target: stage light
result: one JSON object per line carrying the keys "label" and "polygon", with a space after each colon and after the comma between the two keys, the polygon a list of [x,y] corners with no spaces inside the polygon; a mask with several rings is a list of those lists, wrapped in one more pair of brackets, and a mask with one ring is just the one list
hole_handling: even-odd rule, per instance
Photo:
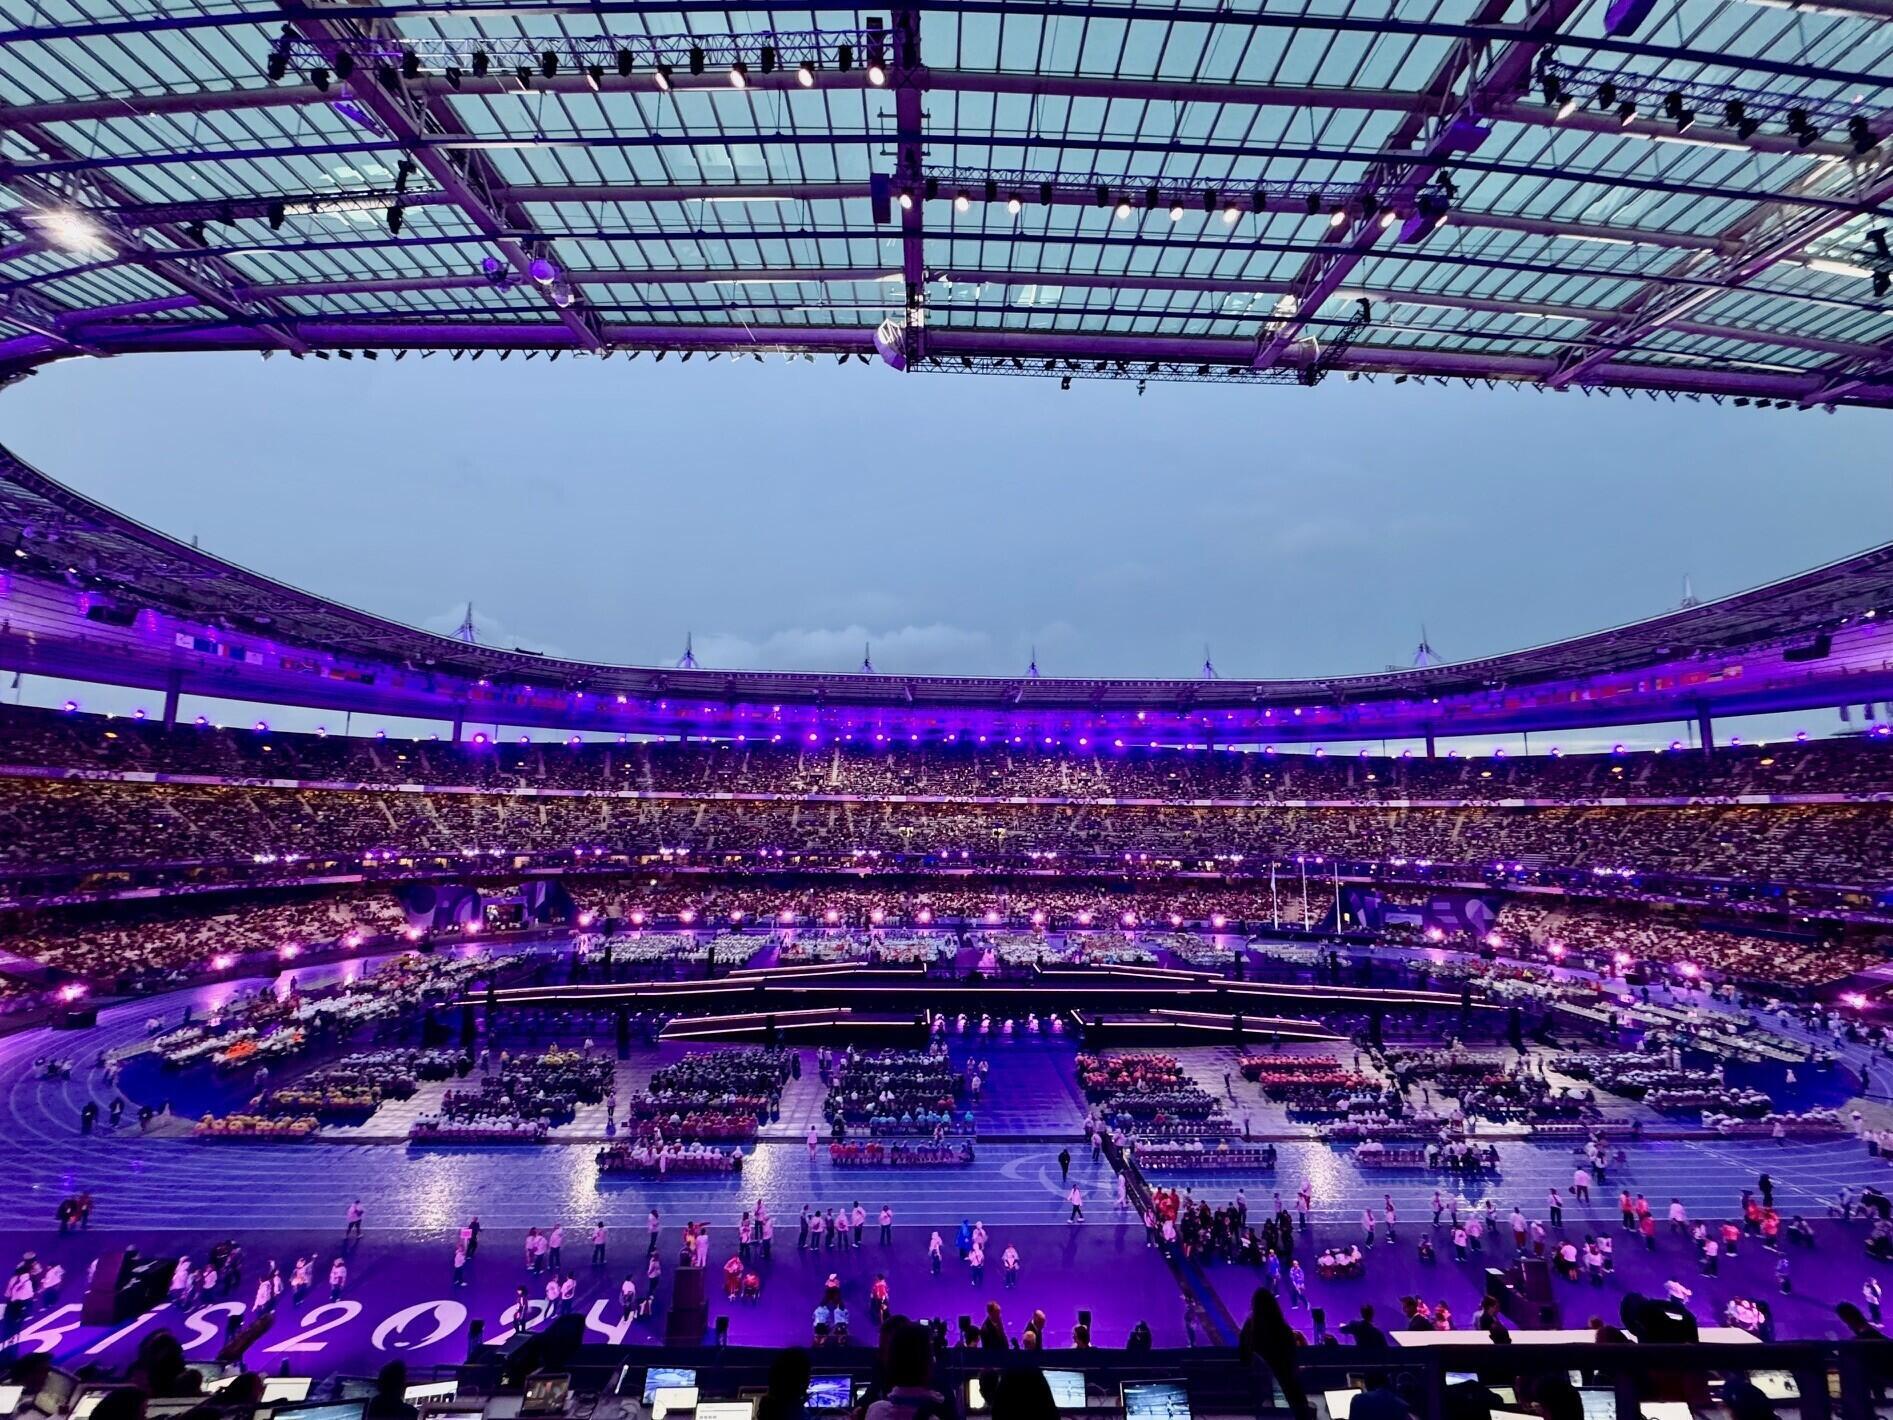
{"label": "stage light", "polygon": [[1787,122],[1787,131],[1795,137],[1799,146],[1804,148],[1812,144],[1818,136],[1818,131],[1813,127],[1808,110],[1801,108],[1791,109]]}
{"label": "stage light", "polygon": [[280,201],[273,201],[266,207],[266,220],[269,230],[274,231],[280,230],[286,221],[286,208],[284,203]]}
{"label": "stage light", "polygon": [[659,62],[655,67],[653,73],[655,85],[660,92],[667,93],[671,91],[672,85],[673,66],[667,62]]}
{"label": "stage light", "polygon": [[1618,106],[1617,112],[1620,127],[1627,127],[1637,116],[1636,106],[1631,101],[1625,101]]}
{"label": "stage light", "polygon": [[488,76],[490,65],[490,58],[484,50],[475,50],[470,59],[471,72],[475,78],[483,79]]}
{"label": "stage light", "polygon": [[339,49],[334,56],[333,65],[335,76],[340,82],[347,83],[350,79],[355,69],[355,61],[353,55],[345,49]]}
{"label": "stage light", "polygon": [[885,65],[878,60],[870,60],[866,70],[866,74],[870,84],[877,87],[884,86],[888,80]]}
{"label": "stage light", "polygon": [[1220,201],[1220,194],[1213,189],[1204,191],[1201,195],[1202,206],[1205,213],[1211,213],[1215,211]]}
{"label": "stage light", "polygon": [[1391,226],[1396,219],[1396,212],[1390,207],[1381,211],[1378,220],[1378,225],[1383,230]]}
{"label": "stage light", "polygon": [[964,188],[955,195],[954,204],[955,211],[963,214],[970,210],[971,200],[970,195]]}
{"label": "stage light", "polygon": [[1744,102],[1739,99],[1729,99],[1724,106],[1724,115],[1727,126],[1735,130],[1739,136],[1745,139],[1753,135],[1760,126],[1759,120],[1754,119],[1747,114]]}
{"label": "stage light", "polygon": [[620,47],[616,52],[616,66],[619,77],[626,78],[630,76],[634,67],[634,52],[628,48]]}
{"label": "stage light", "polygon": [[747,65],[739,59],[731,64],[728,75],[731,86],[738,89],[747,88]]}
{"label": "stage light", "polygon": [[1038,190],[1038,199],[1041,205],[1050,206],[1053,201],[1053,184],[1049,181],[1041,181]]}
{"label": "stage light", "polygon": [[766,75],[772,74],[777,66],[777,50],[773,44],[763,44],[759,52],[759,62],[760,72]]}
{"label": "stage light", "polygon": [[559,58],[555,52],[548,49],[541,54],[540,61],[540,72],[547,79],[555,78],[559,70]]}
{"label": "stage light", "polygon": [[1306,214],[1312,216],[1320,213],[1321,201],[1319,194],[1314,192],[1309,192],[1304,199],[1304,203]]}
{"label": "stage light", "polygon": [[462,87],[463,77],[463,72],[458,65],[450,64],[442,71],[450,87],[457,91]]}
{"label": "stage light", "polygon": [[421,70],[420,61],[416,52],[410,48],[403,51],[401,59],[400,73],[402,78],[407,81],[412,81],[419,78]]}
{"label": "stage light", "polygon": [[587,86],[593,93],[602,92],[604,73],[603,66],[593,63],[586,67],[585,74]]}
{"label": "stage light", "polygon": [[319,65],[311,68],[309,72],[310,83],[320,92],[325,93],[329,91],[331,77],[329,69]]}
{"label": "stage light", "polygon": [[904,210],[911,210],[914,205],[914,195],[911,188],[903,187],[900,192],[898,199],[900,207]]}
{"label": "stage light", "polygon": [[1240,210],[1232,201],[1224,208],[1223,219],[1226,225],[1232,225],[1238,221],[1240,216]]}
{"label": "stage light", "polygon": [[78,254],[110,254],[111,248],[104,230],[88,213],[76,208],[62,207],[36,209],[32,214],[33,223],[47,243],[61,250]]}
{"label": "stage light", "polygon": [[692,44],[688,52],[688,68],[691,76],[701,76],[705,70],[705,53],[701,46]]}
{"label": "stage light", "polygon": [[802,87],[807,88],[813,87],[815,82],[815,75],[812,65],[807,62],[802,62],[797,66],[796,75],[798,84]]}
{"label": "stage light", "polygon": [[1022,211],[1022,203],[1020,197],[1015,193],[1008,198],[1007,205],[1007,209],[1010,214],[1016,216]]}
{"label": "stage light", "polygon": [[547,257],[541,256],[533,259],[528,266],[528,275],[537,285],[548,286],[560,276],[560,270],[556,263]]}
{"label": "stage light", "polygon": [[849,72],[853,66],[853,48],[851,44],[845,42],[838,46],[837,55],[837,67],[842,72]]}
{"label": "stage light", "polygon": [[1848,119],[1848,132],[1854,152],[1858,155],[1864,155],[1877,145],[1878,139],[1872,131],[1868,121],[1864,116],[1856,115]]}
{"label": "stage light", "polygon": [[405,211],[403,206],[397,203],[388,208],[386,214],[386,224],[391,235],[398,235],[402,230],[405,219]]}
{"label": "stage light", "polygon": [[1170,208],[1169,215],[1171,221],[1176,222],[1181,220],[1184,214],[1184,208],[1181,203],[1176,203]]}
{"label": "stage light", "polygon": [[1598,86],[1595,96],[1598,108],[1608,110],[1617,102],[1617,88],[1613,81],[1606,80]]}
{"label": "stage light", "polygon": [[1345,208],[1337,207],[1330,213],[1329,224],[1331,228],[1340,228],[1348,222],[1348,214]]}
{"label": "stage light", "polygon": [[1119,221],[1130,217],[1133,209],[1131,203],[1126,199],[1119,201],[1114,212]]}
{"label": "stage light", "polygon": [[286,76],[287,68],[287,55],[280,47],[271,50],[266,63],[266,75],[273,82],[282,80]]}
{"label": "stage light", "polygon": [[[1883,259],[1893,258],[1893,250],[1889,250],[1889,238],[1885,229],[1877,227],[1869,230],[1865,235],[1875,254]],[[1874,613],[1868,612],[1869,617]]]}
{"label": "stage light", "polygon": [[1570,117],[1578,107],[1578,98],[1574,95],[1566,95],[1555,111],[1555,118],[1561,121]]}

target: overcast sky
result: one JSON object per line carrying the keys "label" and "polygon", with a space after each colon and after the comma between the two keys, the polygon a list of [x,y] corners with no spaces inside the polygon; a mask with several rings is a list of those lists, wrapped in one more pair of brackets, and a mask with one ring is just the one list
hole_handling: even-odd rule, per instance
{"label": "overcast sky", "polygon": [[282,580],[403,621],[450,631],[471,599],[482,639],[634,664],[675,662],[689,631],[704,666],[854,670],[869,642],[879,671],[1022,672],[1034,646],[1044,674],[1194,675],[1208,646],[1223,676],[1281,676],[1365,671],[1410,661],[1423,623],[1438,654],[1457,660],[1649,616],[1679,601],[1686,576],[1709,599],[1893,538],[1892,415],[1775,412],[1658,401],[1331,380],[1319,389],[1117,385],[931,375],[820,363],[432,360],[329,362],[173,356],[56,365],[0,396],[0,440],[51,475],[156,527]]}

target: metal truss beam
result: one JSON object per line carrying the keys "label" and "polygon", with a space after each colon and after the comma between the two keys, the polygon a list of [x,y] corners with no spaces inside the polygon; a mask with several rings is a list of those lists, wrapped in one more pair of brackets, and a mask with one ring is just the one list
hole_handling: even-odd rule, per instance
{"label": "metal truss beam", "polygon": [[[1501,45],[1522,38],[1522,28],[1486,6],[1469,22],[1346,12],[1336,14],[1223,6],[1186,8],[1150,0],[1048,0],[1022,5],[1015,0],[918,0],[907,8],[921,14],[1023,16],[1197,24],[1243,29],[1437,39],[1483,46]],[[1633,62],[1664,61],[1682,66],[1733,69],[1872,90],[1886,85],[1885,75],[1799,61],[1598,34],[1582,40],[1587,51],[1620,55]],[[481,15],[552,19],[567,16],[596,22],[618,16],[742,14],[787,10],[806,15],[808,5],[791,5],[782,0],[579,0],[502,0],[479,9]],[[18,26],[0,32],[0,47],[48,41],[75,41],[135,34],[170,33],[253,27],[259,22],[256,10],[239,8]],[[347,7],[352,22],[362,25],[440,16],[443,8],[432,0],[386,0]],[[331,5],[279,0],[279,9],[293,22],[320,21],[333,14]],[[1865,17],[1886,18],[1887,0],[1833,0],[1833,6]],[[1828,0],[1808,0],[1800,6],[1815,11],[1830,8]]]}
{"label": "metal truss beam", "polygon": [[[421,141],[428,138],[471,138],[444,101],[413,98],[379,83],[365,83],[357,89],[357,101],[368,110],[437,187],[450,196],[475,228],[487,236],[523,279],[535,259],[553,257],[549,241],[529,235],[534,229],[524,210],[497,200],[492,195],[502,186],[487,160],[476,151],[453,152]],[[362,37],[339,20],[300,14],[286,4],[295,32],[318,52],[330,56]],[[557,298],[552,287],[533,284],[582,348],[598,349],[602,340],[585,314]],[[396,43],[399,37],[384,32],[375,38]]]}
{"label": "metal truss beam", "polygon": [[[1335,210],[1358,206],[1365,195],[1359,187],[1308,183],[1193,182],[1186,185],[1133,176],[1100,176],[1081,183],[1068,175],[980,169],[926,169],[914,198],[950,202],[963,190],[975,204],[1004,203],[1015,194],[1031,205],[1093,207],[1099,186],[1109,191],[1111,201],[1124,194],[1140,209],[1150,208],[1149,193],[1157,192],[1156,207],[1168,210],[1174,202],[1191,210],[1222,211],[1225,201],[1234,201],[1240,210],[1328,216]],[[380,213],[398,202],[408,208],[458,204],[445,191],[382,188],[355,191],[133,204],[95,215],[119,228],[264,220],[275,207],[286,217],[355,210]],[[870,183],[735,184],[514,186],[497,189],[494,196],[507,205],[629,203],[658,205],[739,200],[838,201],[869,199]],[[1451,214],[1455,225],[1552,237],[1677,249],[1719,249],[1720,237],[1463,210]],[[31,235],[18,250],[0,250],[0,265],[39,246]],[[18,215],[0,212],[0,221]]]}
{"label": "metal truss beam", "polygon": [[[1627,272],[1614,268],[1593,268],[1567,261],[1484,257],[1417,246],[1384,255],[1408,265],[1514,273],[1561,278],[1637,279],[1712,296],[1729,289],[1704,275]],[[1228,255],[1283,254],[1322,255],[1323,244],[1313,240],[1265,240],[1221,233],[1218,221],[1205,233],[1186,236],[1172,232],[1165,222],[1161,245],[1166,251]],[[1128,253],[1139,248],[1138,237],[1120,232],[1048,234],[1018,230],[980,231],[975,238],[983,244],[1025,247],[1050,245],[1069,248]],[[729,233],[693,227],[645,230],[598,230],[585,233],[592,240],[626,243],[727,240]],[[313,255],[381,249],[395,239],[382,236],[368,239],[288,243],[278,249]],[[1769,296],[1817,302],[1824,307],[1876,312],[1881,308],[1871,301],[1838,300],[1825,294],[1769,287]],[[403,238],[401,244],[411,248],[481,246],[488,240],[484,235]],[[792,235],[810,241],[843,240],[859,234],[851,229],[798,229]],[[0,282],[0,294],[13,289],[46,288],[54,278],[35,276],[16,282]],[[436,289],[459,289],[480,284],[485,278],[466,281],[446,277]],[[924,275],[951,274],[952,263],[942,260],[922,269]],[[434,278],[416,279],[410,289],[429,290]],[[256,244],[238,244],[229,251],[258,251]],[[394,286],[370,284],[369,289],[392,290]],[[83,267],[61,275],[83,274]]]}
{"label": "metal truss beam", "polygon": [[[1414,111],[1397,128],[1389,146],[1398,149],[1426,140],[1423,150],[1412,159],[1381,164],[1369,179],[1382,204],[1398,212],[1415,208],[1421,194],[1461,152],[1477,146],[1484,136],[1483,110],[1488,96],[1519,91],[1539,54],[1582,0],[1543,0],[1526,19],[1520,35],[1490,56],[1469,43],[1460,45],[1439,70],[1427,91],[1444,101],[1437,116]],[[1252,363],[1264,369],[1280,361],[1298,336],[1306,319],[1330,297],[1380,241],[1384,225],[1363,215],[1354,223],[1352,240],[1331,255],[1310,258],[1297,279],[1292,308],[1257,344]],[[1485,0],[1478,15],[1487,21],[1503,15],[1510,0]],[[1464,94],[1455,105],[1446,100],[1463,82]]]}
{"label": "metal truss beam", "polygon": [[[487,148],[545,151],[693,148],[705,141],[700,134],[662,132],[631,135],[500,138],[426,134],[398,144],[391,140],[260,145],[182,153],[106,154],[30,163],[0,164],[0,182],[10,178],[57,179],[92,172],[292,158],[350,157],[399,151],[477,154]],[[1269,145],[1181,140],[1121,139],[1078,135],[933,132],[928,135],[934,143],[1071,150],[1114,154],[1407,166],[1416,156],[1405,148],[1356,149],[1286,143]],[[1864,210],[1858,202],[1803,190],[1770,191],[1663,176],[1643,177],[1629,171],[1577,169],[1552,163],[1487,159],[1460,152],[1440,161],[1459,173],[1478,173],[1728,201],[1770,202],[1852,215]],[[872,134],[857,132],[788,132],[768,134],[761,146],[808,147],[878,145],[882,140]]]}
{"label": "metal truss beam", "polygon": [[[1254,343],[1249,339],[990,330],[941,325],[929,330],[928,355],[1174,362],[1249,365]],[[315,352],[456,350],[456,358],[465,353],[554,354],[582,351],[571,331],[559,323],[475,325],[457,320],[442,322],[309,321],[295,323],[293,332]],[[605,352],[810,358],[825,355],[871,359],[873,331],[863,327],[812,327],[766,332],[744,325],[670,327],[604,326]],[[1599,388],[1800,404],[1828,384],[1825,375],[1726,365],[1617,361],[1598,367],[1587,384]],[[1355,344],[1335,368],[1345,372],[1544,385],[1557,371],[1557,361],[1547,357]],[[253,325],[178,325],[174,327],[101,325],[90,332],[91,339],[115,353],[260,349],[264,338]],[[71,352],[40,336],[0,341],[0,368],[55,358]],[[1832,398],[1833,403],[1893,407],[1893,380],[1870,380]]]}
{"label": "metal truss beam", "polygon": [[[283,332],[288,312],[271,304],[256,306],[235,293],[241,275],[221,257],[207,251],[178,226],[159,226],[151,232],[170,246],[155,246],[133,232],[107,228],[116,254],[136,254],[140,264],[195,301],[227,317],[257,325],[275,346],[299,353],[305,349],[295,337]],[[0,170],[0,181],[37,207],[72,206],[76,190],[84,196],[83,206],[110,209],[132,202],[131,194],[111,177],[95,173],[65,184],[50,184]],[[12,129],[23,140],[56,162],[68,160],[71,155],[60,140],[42,127],[27,125]],[[63,326],[64,317],[54,317],[55,330]]]}
{"label": "metal truss beam", "polygon": [[[1650,281],[1610,320],[1592,327],[1583,336],[1583,350],[1566,359],[1548,382],[1557,388],[1586,383],[1596,370],[1616,360],[1650,334],[1685,317],[1714,298],[1717,288],[1742,288],[1783,262],[1797,259],[1811,243],[1843,227],[1850,218],[1846,213],[1811,213],[1777,204],[1763,204],[1740,218],[1725,231],[1723,254],[1688,253]],[[1863,212],[1893,198],[1893,162],[1884,158],[1878,168],[1853,176],[1851,198]],[[1685,294],[1669,281],[1674,277],[1707,278],[1711,285]],[[1820,182],[1827,174],[1817,171],[1807,181]]]}
{"label": "metal truss beam", "polygon": [[[1283,295],[1291,290],[1289,281],[1120,273],[1090,273],[974,267],[945,273],[956,284],[1061,286],[1080,289],[1193,293],[1205,295]],[[574,272],[571,279],[583,286],[763,286],[784,284],[854,284],[898,282],[902,274],[877,267],[746,269],[602,270]],[[1355,288],[1378,306],[1395,305],[1584,324],[1607,320],[1613,313],[1607,309],[1558,303],[1526,303],[1370,283]],[[489,283],[483,275],[469,275],[280,283],[250,288],[252,296],[277,300],[357,295],[481,289]],[[1698,337],[1805,350],[1853,361],[1872,361],[1882,356],[1882,347],[1788,331],[1759,329],[1683,320],[1672,328]],[[86,319],[111,319],[116,311],[84,312]]]}
{"label": "metal truss beam", "polygon": [[[937,91],[1265,108],[1277,107],[1316,112],[1428,112],[1433,96],[1417,91],[1083,75],[1062,75],[928,68],[927,88]],[[337,95],[305,83],[183,93],[162,92],[0,107],[0,118],[10,123],[75,123],[331,103]],[[1556,107],[1511,97],[1493,100],[1488,116],[1507,122],[1650,139],[1671,138],[1675,124],[1641,115],[1626,122],[1615,114],[1583,109],[1563,116]],[[1748,136],[1709,120],[1721,114],[1703,115],[1691,130],[1697,144],[1743,146],[1758,152],[1841,157],[1852,151],[1846,143],[1822,138],[1806,144],[1786,133],[1759,129]],[[463,74],[457,83],[426,71],[405,88],[426,98],[491,97],[522,92],[521,82],[510,72],[481,78]],[[529,84],[533,92],[588,96],[598,90],[588,74],[564,66],[554,77],[535,72]],[[610,66],[602,81],[602,91],[649,95],[662,92],[651,69],[640,69],[623,78]],[[815,70],[810,88],[858,90],[869,86],[863,68],[857,66],[844,74],[828,67]],[[749,88],[782,90],[803,87],[792,67],[765,75],[753,66],[747,80]],[[668,80],[678,92],[727,89],[727,78],[714,72],[695,79],[685,72]]]}

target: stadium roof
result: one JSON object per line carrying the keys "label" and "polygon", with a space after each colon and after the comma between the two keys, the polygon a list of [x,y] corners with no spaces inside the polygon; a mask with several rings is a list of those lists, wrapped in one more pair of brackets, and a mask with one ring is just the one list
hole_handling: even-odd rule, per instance
{"label": "stadium roof", "polygon": [[1717,396],[1791,407],[1893,403],[1893,264],[1883,232],[1893,214],[1893,0],[1175,0],[944,0],[882,10],[634,0],[424,0],[312,5],[300,0],[60,0],[10,6],[0,61],[0,376],[75,355],[231,348],[323,357],[387,351],[802,356],[1051,377],[1302,383],[1361,373]]}
{"label": "stadium roof", "polygon": [[1136,743],[1250,743],[1622,724],[1893,700],[1893,543],[1775,583],[1610,630],[1504,655],[1360,675],[1297,680],[1057,678],[843,674],[616,666],[477,644],[412,628],[276,582],[143,526],[68,489],[0,449],[0,668],[247,700],[507,724],[721,736],[882,734],[923,739],[991,731],[1061,742],[1131,735]]}

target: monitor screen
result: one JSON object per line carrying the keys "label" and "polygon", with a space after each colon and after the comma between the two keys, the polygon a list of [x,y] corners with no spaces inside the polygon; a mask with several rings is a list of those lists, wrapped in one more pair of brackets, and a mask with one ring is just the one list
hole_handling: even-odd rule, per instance
{"label": "monitor screen", "polygon": [[570,1375],[563,1373],[536,1373],[527,1379],[521,1403],[521,1414],[542,1414],[563,1410],[571,1385]]}
{"label": "monitor screen", "polygon": [[698,1374],[695,1368],[663,1367],[651,1367],[646,1373],[642,1400],[647,1408],[653,1404],[656,1391],[661,1388],[695,1387],[698,1382]]}
{"label": "monitor screen", "polygon": [[1616,1398],[1613,1390],[1593,1388],[1584,1388],[1579,1391],[1585,1420],[1616,1420]]}
{"label": "monitor screen", "polygon": [[754,1420],[754,1403],[746,1400],[700,1402],[696,1409],[697,1420]]}
{"label": "monitor screen", "polygon": [[852,1407],[853,1399],[852,1379],[849,1375],[827,1374],[811,1376],[806,1395],[806,1405],[809,1410],[830,1412],[847,1410]]}
{"label": "monitor screen", "polygon": [[277,1415],[293,1417],[297,1420],[363,1420],[366,1404],[363,1400],[334,1403],[307,1405],[277,1409]]}
{"label": "monitor screen", "polygon": [[79,1395],[70,1412],[69,1420],[86,1420],[97,1407],[107,1392],[102,1388],[88,1390]]}
{"label": "monitor screen", "polygon": [[404,1400],[410,1403],[415,1403],[453,1400],[457,1397],[458,1385],[456,1381],[441,1382],[407,1385],[403,1391]]}
{"label": "monitor screen", "polygon": [[1077,1371],[1047,1369],[1042,1373],[1051,1391],[1054,1402],[1060,1410],[1083,1410],[1086,1406],[1086,1383],[1084,1373]]}
{"label": "monitor screen", "polygon": [[1182,1381],[1124,1382],[1121,1391],[1125,1420],[1190,1420],[1192,1410]]}
{"label": "monitor screen", "polygon": [[18,1385],[0,1385],[0,1415],[11,1416],[19,1407],[24,1397],[24,1388]]}
{"label": "monitor screen", "polygon": [[694,1386],[660,1387],[653,1393],[653,1402],[649,1412],[654,1420],[663,1420],[663,1417],[683,1411],[694,1410],[698,1400],[698,1389]]}
{"label": "monitor screen", "polygon": [[264,1378],[262,1396],[264,1402],[273,1404],[302,1402],[307,1400],[313,1381],[309,1377],[276,1376]]}

